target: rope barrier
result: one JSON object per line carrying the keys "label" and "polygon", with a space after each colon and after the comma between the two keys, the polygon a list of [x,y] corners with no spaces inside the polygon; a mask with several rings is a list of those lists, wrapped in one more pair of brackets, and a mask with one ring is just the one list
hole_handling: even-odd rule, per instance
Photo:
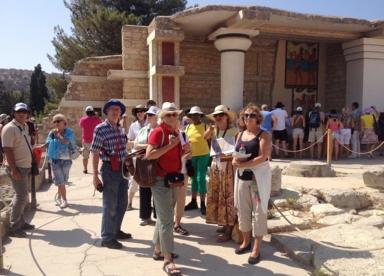
{"label": "rope barrier", "polygon": [[321,142],[319,141],[322,141],[327,134],[327,132],[325,132],[320,138],[309,146],[303,149],[297,150],[291,150],[283,149],[273,144],[272,145],[272,146],[280,151],[291,153],[303,152],[313,147],[317,144]]}
{"label": "rope barrier", "polygon": [[[313,238],[308,238],[308,234],[299,229],[296,225],[291,222],[280,210],[271,200],[270,202],[272,205],[278,212],[289,224],[293,226],[296,231],[303,235],[303,236],[292,234],[294,235],[308,240],[312,240],[326,247],[337,250],[340,250],[352,252],[360,252],[375,251],[384,250],[384,246],[375,247],[371,248],[363,249],[351,248],[334,245],[332,245],[323,241]],[[316,230],[312,228],[311,228],[311,230]]]}
{"label": "rope barrier", "polygon": [[374,152],[379,149],[384,145],[384,141],[379,144],[378,146],[371,150],[366,152],[356,152],[350,149],[343,144],[341,143],[339,139],[335,138],[341,146],[347,150],[348,151],[354,154],[363,155],[370,155]]}

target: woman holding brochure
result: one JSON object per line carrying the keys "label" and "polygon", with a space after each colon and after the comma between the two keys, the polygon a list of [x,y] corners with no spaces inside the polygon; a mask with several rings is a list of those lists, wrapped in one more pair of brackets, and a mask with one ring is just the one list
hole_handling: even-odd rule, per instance
{"label": "woman holding brochure", "polygon": [[215,108],[213,113],[207,116],[216,123],[209,127],[205,134],[205,139],[211,139],[211,156],[214,158],[211,165],[208,189],[206,222],[210,224],[217,224],[222,227],[218,229],[219,235],[216,242],[225,242],[230,240],[233,228],[236,221],[236,213],[234,205],[234,172],[232,164],[232,153],[234,149],[238,129],[232,126],[236,116],[234,112],[229,111],[228,107],[224,105],[220,105]]}
{"label": "woman holding brochure", "polygon": [[[263,118],[257,106],[250,104],[243,109],[240,116],[247,128],[239,134],[236,145],[236,149],[232,163],[237,170],[235,178],[235,206],[238,212],[239,228],[243,235],[244,241],[235,252],[241,254],[252,252],[247,262],[250,264],[257,264],[260,260],[260,247],[263,235],[267,234],[267,221],[268,201],[270,196],[271,184],[271,172],[268,160],[270,155],[271,147],[270,135],[260,128]],[[251,239],[252,235],[252,230],[255,241],[253,248]]]}

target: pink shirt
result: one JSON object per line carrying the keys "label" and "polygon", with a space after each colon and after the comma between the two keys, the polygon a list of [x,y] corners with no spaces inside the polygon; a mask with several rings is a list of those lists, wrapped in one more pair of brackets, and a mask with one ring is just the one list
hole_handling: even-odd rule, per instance
{"label": "pink shirt", "polygon": [[82,139],[83,143],[92,143],[93,137],[93,133],[96,126],[102,122],[100,118],[96,116],[90,116],[92,117],[86,116],[85,116],[80,119],[79,126],[81,127],[82,131]]}

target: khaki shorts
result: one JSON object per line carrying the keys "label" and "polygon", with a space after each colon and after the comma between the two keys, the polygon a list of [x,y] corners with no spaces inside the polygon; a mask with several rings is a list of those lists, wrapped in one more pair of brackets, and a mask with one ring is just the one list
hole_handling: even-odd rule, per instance
{"label": "khaki shorts", "polygon": [[91,146],[90,142],[88,145],[88,143],[84,143],[83,146],[82,153],[84,161],[85,160],[89,159]]}
{"label": "khaki shorts", "polygon": [[323,143],[323,138],[322,136],[324,135],[323,131],[321,127],[317,128],[314,128],[310,129],[308,138],[308,142],[313,143],[317,141],[320,143]]}
{"label": "khaki shorts", "polygon": [[292,134],[294,140],[299,139],[297,138],[304,139],[304,130],[301,128],[294,128]]}

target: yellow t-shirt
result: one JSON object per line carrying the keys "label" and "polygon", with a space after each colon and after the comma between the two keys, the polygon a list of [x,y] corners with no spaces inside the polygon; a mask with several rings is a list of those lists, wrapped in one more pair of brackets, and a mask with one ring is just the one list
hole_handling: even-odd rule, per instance
{"label": "yellow t-shirt", "polygon": [[365,114],[361,116],[361,119],[364,123],[364,128],[367,129],[373,129],[374,127],[374,117],[372,115],[368,114]]}
{"label": "yellow t-shirt", "polygon": [[201,123],[197,125],[192,124],[188,125],[185,130],[186,134],[188,137],[189,142],[191,146],[192,156],[198,156],[205,155],[209,154],[209,149],[207,141],[204,138],[204,133],[208,127],[203,123]]}

